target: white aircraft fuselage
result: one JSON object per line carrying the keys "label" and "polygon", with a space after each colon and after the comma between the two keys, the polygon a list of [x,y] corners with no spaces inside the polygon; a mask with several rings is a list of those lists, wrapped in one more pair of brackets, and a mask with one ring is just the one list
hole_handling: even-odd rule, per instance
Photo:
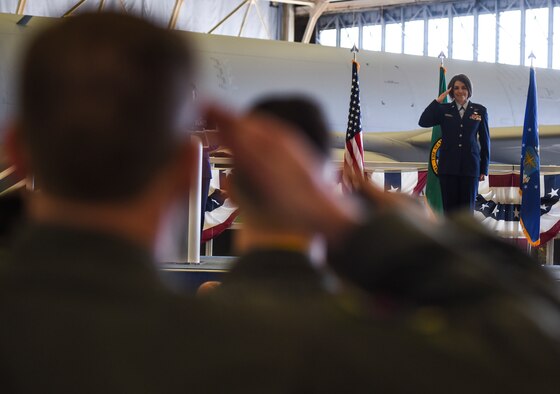
{"label": "white aircraft fuselage", "polygon": [[[200,72],[197,88],[202,97],[220,102],[237,110],[243,110],[260,97],[275,94],[304,94],[318,101],[323,107],[329,126],[335,137],[334,146],[342,147],[347,121],[350,96],[352,54],[349,49],[285,42],[212,35],[184,32],[196,43],[200,56]],[[419,128],[418,122],[421,112],[438,94],[439,58],[366,51],[361,51],[358,55],[364,149],[397,161],[427,161],[431,130]],[[492,161],[513,164],[518,163],[529,75],[527,67],[446,59],[447,79],[458,73],[467,74],[473,83],[473,101],[482,104],[488,108],[492,142]],[[0,14],[0,81],[1,85],[0,122],[4,122],[14,113],[19,53],[26,38],[42,24],[51,23],[54,19],[34,17],[27,27],[16,26],[19,16]],[[542,164],[560,164],[560,118],[560,70],[537,69],[539,121],[541,137]]]}

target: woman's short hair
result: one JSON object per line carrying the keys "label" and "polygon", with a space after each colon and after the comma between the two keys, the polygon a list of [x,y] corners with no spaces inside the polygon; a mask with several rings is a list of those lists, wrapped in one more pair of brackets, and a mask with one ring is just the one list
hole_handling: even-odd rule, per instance
{"label": "woman's short hair", "polygon": [[464,74],[458,74],[458,75],[453,76],[448,85],[448,89],[451,89],[450,93],[448,94],[453,98],[454,98],[453,89],[452,89],[454,85],[456,81],[460,81],[460,82],[464,83],[467,88],[468,92],[469,99],[472,95],[472,84],[469,78]]}

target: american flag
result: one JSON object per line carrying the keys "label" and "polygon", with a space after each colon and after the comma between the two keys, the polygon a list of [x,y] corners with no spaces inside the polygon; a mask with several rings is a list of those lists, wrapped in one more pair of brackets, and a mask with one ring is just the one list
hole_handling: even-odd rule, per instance
{"label": "american flag", "polygon": [[364,171],[363,153],[361,115],[359,81],[358,77],[359,65],[354,59],[352,66],[352,79],[350,99],[350,103],[346,136],[346,147],[344,155],[344,162],[342,176],[342,184],[344,192],[349,192],[354,189],[352,180],[363,177]]}

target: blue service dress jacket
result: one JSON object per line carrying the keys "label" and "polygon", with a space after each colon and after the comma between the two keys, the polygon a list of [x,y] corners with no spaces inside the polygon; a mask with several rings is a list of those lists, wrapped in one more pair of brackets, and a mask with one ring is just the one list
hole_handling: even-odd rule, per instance
{"label": "blue service dress jacket", "polygon": [[469,102],[462,119],[459,113],[459,108],[455,102],[439,104],[435,99],[423,112],[419,121],[420,127],[432,127],[440,124],[442,133],[442,143],[439,150],[438,174],[479,177],[481,175],[487,175],[488,171],[490,152],[490,140],[487,111],[485,107],[479,104]]}

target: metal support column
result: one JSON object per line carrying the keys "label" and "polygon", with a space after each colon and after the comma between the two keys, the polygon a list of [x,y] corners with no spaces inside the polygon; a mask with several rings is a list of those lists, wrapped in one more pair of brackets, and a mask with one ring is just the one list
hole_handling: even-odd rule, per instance
{"label": "metal support column", "polygon": [[453,58],[453,6],[452,4],[448,4],[448,21],[449,25],[448,32],[448,58]]}
{"label": "metal support column", "polygon": [[399,53],[405,53],[405,24],[404,11],[404,7],[401,7],[400,11],[401,11],[400,15],[401,21],[401,52]]}
{"label": "metal support column", "polygon": [[293,42],[295,38],[295,12],[293,4],[283,4],[282,29],[282,40],[287,41]]}
{"label": "metal support column", "polygon": [[386,47],[385,43],[386,39],[386,27],[385,14],[384,10],[381,10],[381,51],[384,52],[385,52],[385,47]]}
{"label": "metal support column", "polygon": [[499,48],[500,28],[500,14],[498,10],[498,1],[496,1],[495,4],[495,16],[496,26],[495,31],[496,29],[495,48],[495,62],[497,63],[499,60]]}
{"label": "metal support column", "polygon": [[341,41],[341,28],[340,19],[338,16],[335,21],[336,33],[336,47],[340,47]]}
{"label": "metal support column", "polygon": [[428,55],[428,37],[429,31],[428,26],[429,26],[428,22],[429,22],[428,16],[428,12],[427,7],[424,7],[424,12],[423,10],[424,16],[424,38],[423,55],[426,56]]}
{"label": "metal support column", "polygon": [[479,37],[478,33],[479,29],[479,18],[478,5],[475,4],[473,10],[473,61],[478,61],[478,49]]}
{"label": "metal support column", "polygon": [[363,49],[363,20],[362,15],[358,15],[358,39],[358,47],[360,50]]}
{"label": "metal support column", "polygon": [[547,249],[546,254],[546,265],[553,265],[554,263],[554,239],[551,239],[546,245]]}
{"label": "metal support column", "polygon": [[[526,13],[525,0],[519,0],[520,4],[520,15],[521,19],[520,28],[520,65],[525,65],[525,52],[526,41],[525,37],[526,27]],[[529,52],[533,49],[529,48]]]}
{"label": "metal support column", "polygon": [[191,137],[196,145],[195,162],[195,169],[193,178],[191,184],[189,195],[188,220],[187,260],[187,263],[200,264],[200,247],[201,233],[200,229],[201,217],[201,192],[202,170],[202,141],[196,136]]}
{"label": "metal support column", "polygon": [[[548,60],[547,64],[548,68],[552,68],[553,64],[553,49],[554,33],[553,29],[554,23],[554,8],[552,0],[548,0],[548,56]],[[560,57],[560,54],[555,55]],[[560,34],[558,31],[557,34]]]}

